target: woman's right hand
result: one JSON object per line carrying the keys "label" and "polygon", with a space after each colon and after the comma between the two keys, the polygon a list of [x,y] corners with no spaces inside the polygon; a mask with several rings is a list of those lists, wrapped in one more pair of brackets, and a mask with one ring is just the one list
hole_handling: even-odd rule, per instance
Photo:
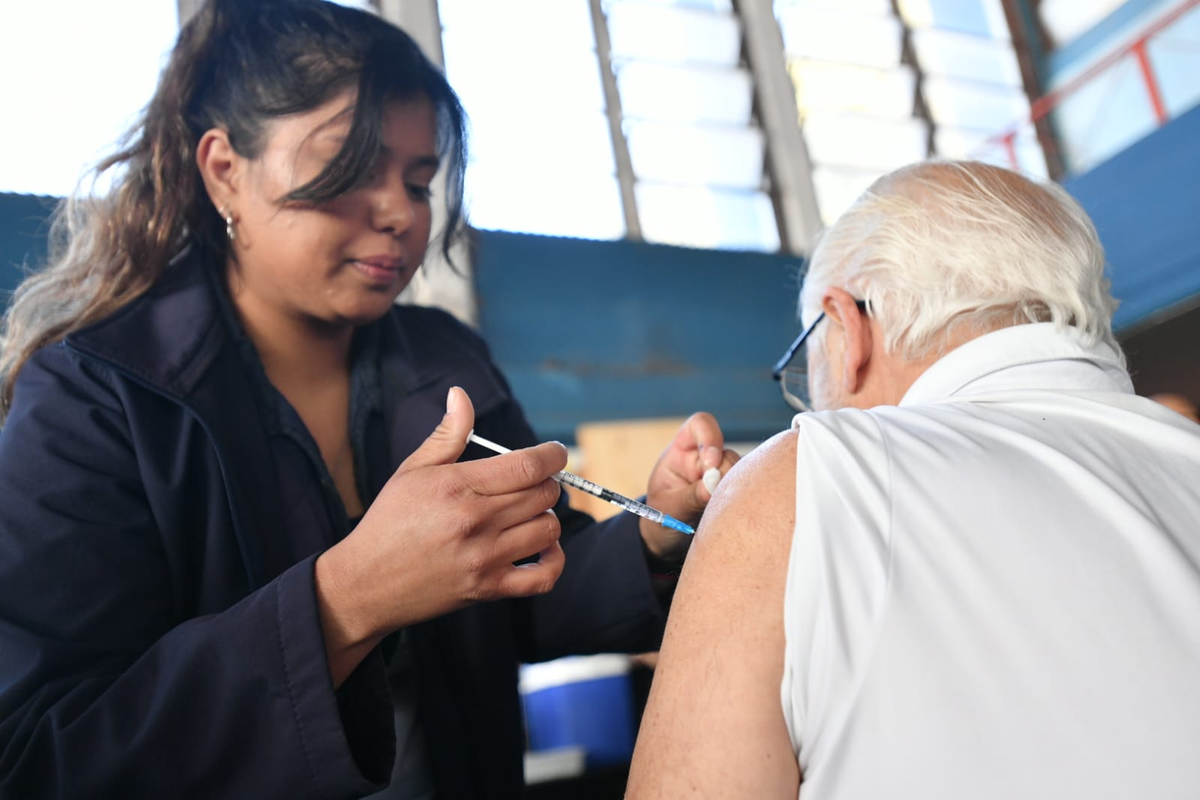
{"label": "woman's right hand", "polygon": [[[339,685],[382,638],[397,629],[482,601],[547,593],[554,586],[564,566],[558,518],[550,510],[559,498],[560,486],[551,477],[566,467],[567,453],[561,444],[549,443],[478,461],[457,463],[474,423],[474,410],[465,392],[456,386],[449,391],[446,415],[432,434],[395,472],[352,533],[316,560],[315,583],[327,654],[335,687]],[[537,563],[513,564],[536,554]]]}

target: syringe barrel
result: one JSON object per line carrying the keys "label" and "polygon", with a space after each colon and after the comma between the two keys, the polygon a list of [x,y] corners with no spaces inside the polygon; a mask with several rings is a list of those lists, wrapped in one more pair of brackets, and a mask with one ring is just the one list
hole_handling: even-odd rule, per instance
{"label": "syringe barrel", "polygon": [[601,486],[579,476],[569,472],[564,471],[558,473],[554,478],[567,485],[581,490],[598,497],[602,496],[605,490]]}

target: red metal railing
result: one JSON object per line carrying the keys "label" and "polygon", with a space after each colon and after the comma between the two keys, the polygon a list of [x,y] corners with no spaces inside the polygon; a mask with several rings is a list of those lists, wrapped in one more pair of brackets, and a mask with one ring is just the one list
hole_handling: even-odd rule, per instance
{"label": "red metal railing", "polygon": [[1200,4],[1200,0],[1184,0],[1140,31],[1132,41],[1115,49],[1067,82],[1031,102],[1029,117],[987,140],[980,150],[985,150],[997,145],[1002,148],[1013,170],[1020,168],[1016,145],[1016,138],[1020,130],[1030,124],[1037,124],[1070,95],[1106,71],[1130,57],[1135,60],[1158,126],[1166,124],[1170,118],[1147,48],[1148,42],[1163,30],[1169,27],[1189,11]]}

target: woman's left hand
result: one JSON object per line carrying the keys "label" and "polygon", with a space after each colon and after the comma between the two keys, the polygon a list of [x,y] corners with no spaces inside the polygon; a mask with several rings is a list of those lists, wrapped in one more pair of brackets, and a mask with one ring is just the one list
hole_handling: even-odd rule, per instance
{"label": "woman's left hand", "polygon": [[[672,442],[660,457],[649,479],[646,503],[652,507],[693,526],[697,523],[712,494],[704,480],[705,471],[716,468],[723,477],[739,458],[735,452],[725,448],[724,437],[716,419],[709,413],[699,412],[688,418],[676,434]],[[649,550],[661,559],[679,558],[685,550],[690,537],[642,518],[640,522],[641,535]]]}

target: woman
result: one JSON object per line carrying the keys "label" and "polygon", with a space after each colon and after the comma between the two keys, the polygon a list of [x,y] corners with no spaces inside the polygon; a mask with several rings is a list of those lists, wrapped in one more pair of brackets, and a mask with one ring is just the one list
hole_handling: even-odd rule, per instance
{"label": "woman", "polygon": [[[6,320],[0,378],[6,420],[0,448],[0,797],[355,797],[385,789],[387,797],[514,797],[523,791],[517,664],[571,653],[655,648],[663,615],[649,580],[650,565],[678,565],[686,544],[671,532],[625,515],[601,524],[571,510],[551,476],[566,464],[561,445],[539,445],[480,339],[441,311],[392,305],[419,266],[430,238],[430,183],[443,160],[449,173],[447,250],[461,216],[464,117],[451,89],[405,34],[368,14],[317,0],[214,0],[184,27],[157,91],[127,147],[101,167],[120,172],[107,198],[67,205],[55,223],[61,246],[48,268],[19,287]],[[649,479],[648,502],[679,518],[695,520],[708,499],[700,475],[733,462],[713,418],[697,414],[683,427]],[[519,452],[459,464],[471,428]]]}

